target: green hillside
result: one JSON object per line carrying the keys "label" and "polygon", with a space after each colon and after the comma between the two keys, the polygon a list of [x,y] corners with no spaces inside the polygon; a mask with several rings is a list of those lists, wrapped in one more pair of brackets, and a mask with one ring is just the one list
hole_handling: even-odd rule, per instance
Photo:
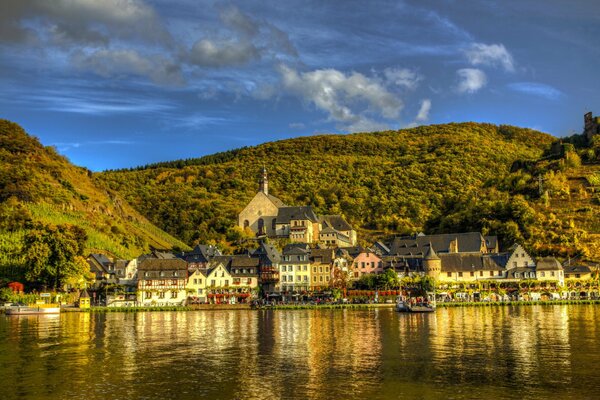
{"label": "green hillside", "polygon": [[37,139],[30,136],[18,125],[5,120],[0,120],[0,277],[19,277],[24,261],[23,241],[27,234],[41,225],[50,226],[70,224],[83,228],[87,237],[86,251],[97,251],[125,258],[135,257],[153,247],[157,248],[186,247],[183,243],[157,228],[113,191],[108,189],[87,170],[73,165],[65,158],[56,153],[55,148],[42,146]]}
{"label": "green hillside", "polygon": [[[598,228],[597,214],[587,212],[584,224],[571,216],[576,213],[560,200],[570,192],[565,164],[556,160],[538,164],[531,162],[543,156],[555,139],[549,135],[528,129],[473,123],[460,123],[419,127],[407,130],[345,135],[324,135],[284,140],[199,158],[156,164],[129,170],[102,172],[98,177],[158,226],[187,243],[210,241],[220,242],[231,241],[240,235],[232,227],[236,224],[237,215],[256,192],[259,167],[265,165],[269,173],[270,193],[291,205],[312,205],[319,214],[342,213],[357,229],[365,241],[424,230],[431,232],[452,232],[477,229],[490,234],[497,234],[508,244],[515,240],[523,241],[535,254],[589,254],[586,244]],[[546,178],[547,194],[540,196],[536,179],[540,174]],[[512,169],[516,164],[527,167]]]}

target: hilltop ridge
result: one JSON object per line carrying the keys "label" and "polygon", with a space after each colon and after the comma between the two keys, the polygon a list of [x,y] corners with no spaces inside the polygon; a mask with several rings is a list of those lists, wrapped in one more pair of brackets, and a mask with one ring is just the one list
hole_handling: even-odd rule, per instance
{"label": "hilltop ridge", "polygon": [[[533,164],[548,154],[556,137],[533,130],[504,125],[499,126],[482,123],[451,123],[394,131],[340,135],[323,135],[282,140],[194,159],[160,163],[134,169],[99,173],[98,177],[156,224],[188,243],[201,242],[227,243],[240,237],[234,229],[238,214],[258,190],[258,169],[265,165],[269,172],[270,192],[288,205],[311,205],[318,214],[342,214],[357,230],[364,245],[376,239],[422,231],[435,232],[481,231],[487,234],[497,234],[508,247],[514,241],[524,242],[535,254],[580,254],[588,233],[570,221],[556,221],[556,215],[544,207],[537,191],[536,175],[546,171],[528,172],[514,166]],[[565,178],[559,170],[548,183],[552,200],[559,207],[558,198],[565,189],[555,182]],[[554,233],[542,232],[551,217]]]}

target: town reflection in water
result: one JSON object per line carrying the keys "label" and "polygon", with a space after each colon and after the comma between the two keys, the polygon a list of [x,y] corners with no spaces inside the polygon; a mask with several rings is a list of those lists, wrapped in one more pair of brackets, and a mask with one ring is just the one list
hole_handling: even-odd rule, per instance
{"label": "town reflection in water", "polygon": [[593,372],[600,361],[600,345],[597,340],[599,314],[595,305],[568,306],[480,307],[440,309],[433,315],[399,314],[390,309],[363,311],[341,310],[232,311],[164,312],[91,314],[87,313],[70,313],[52,316],[0,317],[0,380],[12,383],[4,386],[2,398],[28,399],[59,398],[246,398],[470,398],[488,396],[492,398],[584,398],[600,392],[600,378]]}

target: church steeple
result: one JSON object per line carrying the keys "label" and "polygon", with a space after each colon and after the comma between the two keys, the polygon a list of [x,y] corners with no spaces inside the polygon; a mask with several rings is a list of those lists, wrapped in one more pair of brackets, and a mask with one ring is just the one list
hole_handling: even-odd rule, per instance
{"label": "church steeple", "polygon": [[261,192],[267,195],[268,195],[268,180],[266,168],[264,165],[261,171],[261,176],[259,180],[259,192]]}

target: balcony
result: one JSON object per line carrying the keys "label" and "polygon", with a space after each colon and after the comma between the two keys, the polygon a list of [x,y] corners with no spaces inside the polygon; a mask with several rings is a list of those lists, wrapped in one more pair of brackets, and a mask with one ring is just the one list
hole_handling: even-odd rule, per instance
{"label": "balcony", "polygon": [[280,278],[278,269],[274,268],[262,268],[260,272],[260,278],[261,282],[265,283],[274,282],[278,282]]}

